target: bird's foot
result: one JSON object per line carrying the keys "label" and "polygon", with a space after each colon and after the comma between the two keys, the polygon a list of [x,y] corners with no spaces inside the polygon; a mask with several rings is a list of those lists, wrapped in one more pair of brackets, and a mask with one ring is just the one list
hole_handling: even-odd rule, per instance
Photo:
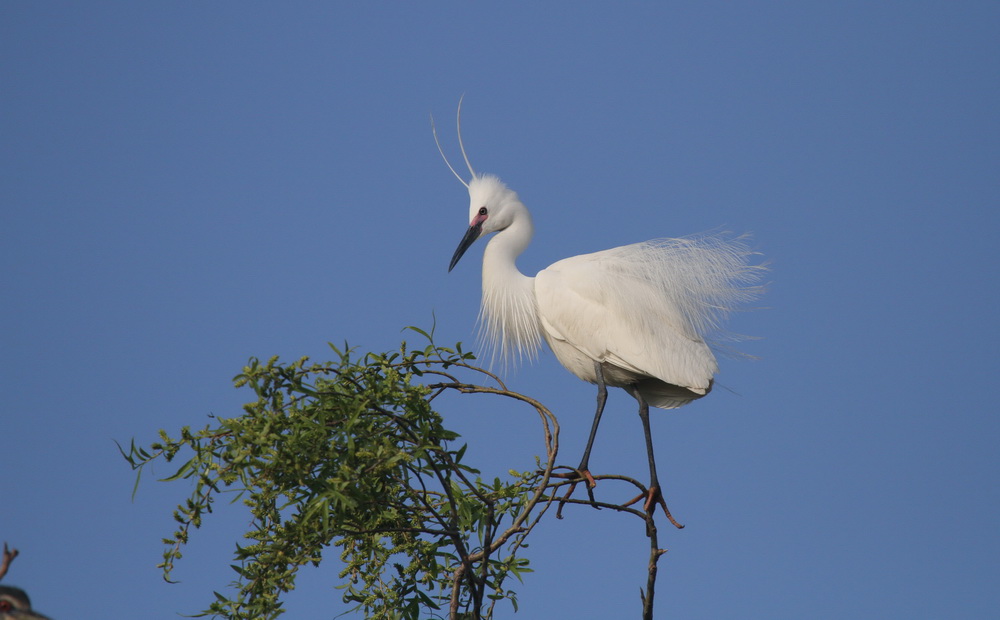
{"label": "bird's foot", "polygon": [[561,519],[563,506],[571,496],[579,483],[585,482],[589,500],[592,506],[596,509],[600,510],[593,493],[593,488],[596,487],[596,482],[592,474],[585,468],[577,468],[566,473],[552,474],[553,477],[568,479],[571,483],[568,490],[560,500],[556,515],[557,518]]}
{"label": "bird's foot", "polygon": [[572,469],[566,473],[553,473],[552,477],[562,478],[574,481],[574,485],[585,479],[588,489],[593,489],[597,484],[593,476],[589,470],[585,468],[583,469],[577,468],[579,469]]}
{"label": "bird's foot", "polygon": [[645,498],[643,506],[644,511],[649,517],[653,517],[657,504],[661,507],[665,515],[672,524],[679,529],[685,527],[676,521],[671,514],[667,506],[660,490],[659,486],[651,486],[648,490],[641,493],[622,505],[628,507],[642,499]]}

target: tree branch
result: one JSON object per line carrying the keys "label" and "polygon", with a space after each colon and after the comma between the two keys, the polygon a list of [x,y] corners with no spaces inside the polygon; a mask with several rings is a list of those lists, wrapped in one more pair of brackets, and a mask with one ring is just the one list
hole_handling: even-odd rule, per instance
{"label": "tree branch", "polygon": [[19,555],[19,551],[16,549],[10,549],[5,541],[3,548],[2,562],[0,560],[0,581],[6,575],[13,560]]}

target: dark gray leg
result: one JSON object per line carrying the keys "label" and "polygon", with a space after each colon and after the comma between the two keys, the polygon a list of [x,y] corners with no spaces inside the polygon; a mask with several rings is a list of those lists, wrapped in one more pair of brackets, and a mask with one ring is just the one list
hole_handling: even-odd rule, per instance
{"label": "dark gray leg", "polygon": [[569,474],[552,474],[557,477],[570,478],[572,482],[560,503],[556,514],[557,518],[562,518],[562,508],[575,489],[578,483],[585,481],[589,499],[595,508],[600,509],[596,504],[593,492],[596,482],[589,470],[589,460],[592,448],[607,399],[607,389],[601,364],[595,361],[595,372],[598,386],[597,407],[588,441],[580,464],[575,471]]}
{"label": "dark gray leg", "polygon": [[684,528],[672,516],[665,503],[656,470],[649,417],[649,409],[648,404],[634,385],[627,389],[639,403],[639,415],[643,425],[650,475],[650,483],[648,491],[624,505],[629,505],[645,496],[644,511],[651,516],[656,506],[660,505],[668,519],[678,528]]}
{"label": "dark gray leg", "polygon": [[650,489],[659,489],[658,479],[656,470],[649,417],[649,406],[636,388],[632,387],[630,391],[639,403],[639,416],[642,422],[647,452],[650,475]]}
{"label": "dark gray leg", "polygon": [[604,409],[607,397],[607,389],[600,362],[595,362],[595,372],[597,380],[598,391],[597,398],[597,407],[590,434],[581,462],[578,468],[580,472],[589,472],[589,460],[593,444],[595,440],[598,428]]}

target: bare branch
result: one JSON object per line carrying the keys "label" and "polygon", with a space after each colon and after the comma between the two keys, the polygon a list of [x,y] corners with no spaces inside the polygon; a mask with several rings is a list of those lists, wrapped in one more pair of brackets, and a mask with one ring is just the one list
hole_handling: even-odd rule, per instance
{"label": "bare branch", "polygon": [[[254,357],[236,382],[254,389],[256,400],[243,407],[247,415],[219,419],[218,425],[193,433],[185,426],[178,440],[163,436],[151,452],[133,447],[125,457],[135,468],[158,458],[170,461],[181,448],[195,453],[170,479],[196,481],[195,489],[174,514],[180,523],[163,555],[165,579],[219,492],[238,491],[253,512],[250,546],[237,546],[238,596],[214,602],[206,613],[233,618],[263,617],[278,609],[276,595],[293,588],[297,566],[319,562],[324,547],[338,545],[348,566],[341,576],[351,578],[345,598],[367,611],[392,609],[394,605],[425,605],[454,620],[493,619],[496,601],[517,601],[505,580],[531,569],[520,554],[535,527],[553,505],[586,505],[629,514],[642,520],[650,542],[647,581],[641,592],[644,619],[652,617],[657,560],[666,551],[659,549],[652,505],[661,501],[636,479],[618,475],[600,475],[586,480],[623,481],[648,501],[634,505],[560,496],[582,479],[558,475],[559,425],[553,413],[535,399],[510,391],[498,376],[470,364],[463,351],[430,347],[422,351],[408,351],[404,343],[398,354],[366,354],[360,361],[339,350],[340,362],[306,366],[304,361],[281,365],[274,357],[264,365]],[[457,434],[447,429],[430,403],[443,393],[498,395],[525,403],[536,411],[543,440],[533,467],[514,474],[512,480],[483,481],[478,470],[465,462],[466,446],[452,447]],[[405,555],[410,563],[398,576],[385,570],[395,558]],[[5,548],[0,578],[17,554]],[[239,606],[250,603],[256,615],[245,615]],[[475,383],[462,382],[472,372]],[[283,528],[276,527],[288,512]]]}
{"label": "bare branch", "polygon": [[16,549],[10,549],[5,541],[3,548],[3,552],[2,561],[0,561],[0,581],[6,575],[13,560],[19,555],[19,551]]}
{"label": "bare branch", "polygon": [[660,557],[667,552],[665,549],[660,549],[658,545],[657,531],[652,513],[647,513],[646,517],[647,529],[647,533],[650,543],[650,553],[648,567],[647,583],[645,591],[640,590],[640,595],[643,607],[643,620],[653,620],[653,607],[655,591],[655,586],[657,574],[657,564]]}

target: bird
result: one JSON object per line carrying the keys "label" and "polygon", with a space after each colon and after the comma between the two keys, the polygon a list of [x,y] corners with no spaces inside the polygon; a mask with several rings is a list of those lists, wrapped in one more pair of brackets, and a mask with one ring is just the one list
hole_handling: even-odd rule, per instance
{"label": "bird", "polygon": [[504,363],[535,357],[544,340],[560,363],[575,376],[598,387],[597,407],[580,465],[567,477],[574,479],[567,498],[577,483],[585,480],[592,504],[595,481],[590,471],[589,460],[610,387],[622,388],[637,401],[645,439],[650,478],[649,487],[626,506],[645,497],[644,511],[651,516],[658,504],[677,527],[682,527],[669,514],[656,473],[648,408],[677,409],[710,393],[719,367],[708,336],[718,335],[727,316],[757,296],[762,265],[750,264],[754,255],[745,236],[734,237],[719,233],[651,240],[559,260],[532,277],[521,273],[515,262],[532,240],[534,230],[531,214],[517,194],[495,175],[476,173],[469,160],[461,136],[461,99],[457,116],[458,142],[471,178],[467,181],[455,170],[444,153],[431,119],[435,143],[448,168],[469,191],[469,224],[449,264],[450,273],[475,241],[490,236],[482,258],[482,295],[479,319],[481,337]]}
{"label": "bird", "polygon": [[48,620],[47,617],[31,610],[31,603],[29,597],[22,589],[10,586],[0,586],[0,620]]}

